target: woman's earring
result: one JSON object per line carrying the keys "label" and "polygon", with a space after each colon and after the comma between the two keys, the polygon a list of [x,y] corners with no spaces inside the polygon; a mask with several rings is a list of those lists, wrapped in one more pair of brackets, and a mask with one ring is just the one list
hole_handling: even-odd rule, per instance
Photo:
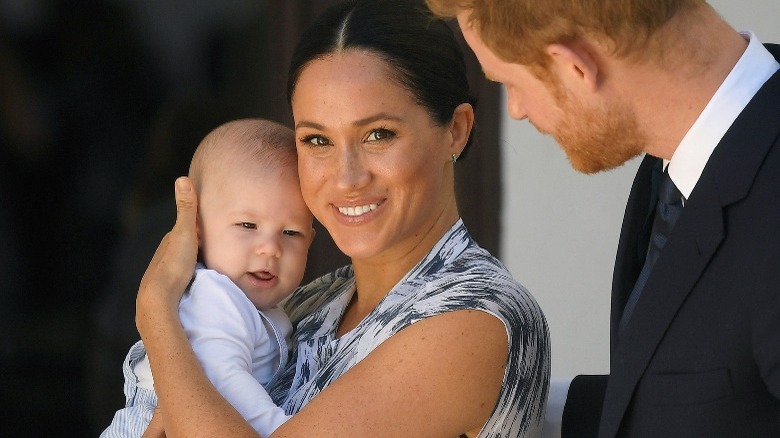
{"label": "woman's earring", "polygon": [[456,163],[458,158],[457,155],[453,154],[452,155],[452,161],[453,165]]}

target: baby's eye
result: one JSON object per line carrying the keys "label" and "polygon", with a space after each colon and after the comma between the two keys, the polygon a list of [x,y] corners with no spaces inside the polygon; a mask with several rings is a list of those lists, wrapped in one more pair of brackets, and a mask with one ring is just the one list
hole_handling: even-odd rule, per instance
{"label": "baby's eye", "polygon": [[257,229],[257,227],[255,223],[247,222],[242,222],[237,225],[240,225],[242,228],[247,229],[253,230]]}
{"label": "baby's eye", "polygon": [[379,141],[389,139],[395,136],[394,132],[387,129],[375,129],[370,132],[368,136],[367,141]]}
{"label": "baby's eye", "polygon": [[329,140],[325,137],[318,135],[310,135],[305,137],[300,140],[304,143],[307,143],[314,146],[326,146],[330,144]]}
{"label": "baby's eye", "polygon": [[299,231],[293,230],[284,230],[283,233],[284,235],[289,236],[297,236],[301,234]]}

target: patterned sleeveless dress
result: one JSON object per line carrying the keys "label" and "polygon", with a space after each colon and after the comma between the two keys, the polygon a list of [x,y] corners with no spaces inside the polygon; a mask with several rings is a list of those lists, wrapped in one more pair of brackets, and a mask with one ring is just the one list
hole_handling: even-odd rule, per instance
{"label": "patterned sleeveless dress", "polygon": [[468,233],[462,221],[458,220],[426,257],[399,282],[367,317],[352,330],[337,339],[336,332],[341,318],[355,291],[352,265],[343,267],[297,290],[283,305],[295,328],[292,341],[293,350],[286,368],[268,388],[272,398],[290,415],[297,412],[323,389],[368,355],[385,340],[406,327],[425,318],[452,311],[471,309],[487,312],[501,320],[507,329],[509,348],[502,389],[493,411],[479,434],[478,438],[541,436],[550,372],[550,350],[548,329],[544,315],[530,293],[514,280],[504,265],[475,243]]}

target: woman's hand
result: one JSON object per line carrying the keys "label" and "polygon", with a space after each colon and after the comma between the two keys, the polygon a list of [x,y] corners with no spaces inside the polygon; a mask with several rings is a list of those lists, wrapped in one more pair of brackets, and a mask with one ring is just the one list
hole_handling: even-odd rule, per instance
{"label": "woman's hand", "polygon": [[182,295],[192,277],[197,259],[198,243],[196,222],[197,210],[197,199],[191,180],[186,177],[180,177],[175,184],[175,193],[177,209],[177,218],[173,229],[166,234],[154,255],[141,281],[136,306],[136,325],[143,336],[148,325],[152,325],[155,314],[167,310],[175,310]]}
{"label": "woman's hand", "polygon": [[143,434],[141,438],[166,438],[161,410],[161,408],[157,408],[154,412],[151,421],[149,425]]}
{"label": "woman's hand", "polygon": [[155,390],[158,396],[158,406],[165,414],[163,431],[159,422],[148,432],[149,436],[159,437],[161,433],[171,437],[209,436],[254,437],[259,436],[233,407],[218,393],[206,376],[192,349],[178,316],[178,303],[193,274],[197,258],[198,242],[196,221],[197,201],[192,182],[183,177],[176,180],[177,220],[172,230],[164,237],[142,279],[136,303],[136,323],[146,348],[154,377]]}

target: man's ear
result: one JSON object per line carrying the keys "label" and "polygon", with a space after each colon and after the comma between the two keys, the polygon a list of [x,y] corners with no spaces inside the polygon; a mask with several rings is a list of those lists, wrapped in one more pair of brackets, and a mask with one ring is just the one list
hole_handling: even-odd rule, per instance
{"label": "man's ear", "polygon": [[561,44],[557,43],[547,46],[546,52],[551,57],[552,61],[550,67],[567,88],[580,86],[591,92],[595,92],[599,87],[601,79],[599,65],[596,55],[586,44]]}

